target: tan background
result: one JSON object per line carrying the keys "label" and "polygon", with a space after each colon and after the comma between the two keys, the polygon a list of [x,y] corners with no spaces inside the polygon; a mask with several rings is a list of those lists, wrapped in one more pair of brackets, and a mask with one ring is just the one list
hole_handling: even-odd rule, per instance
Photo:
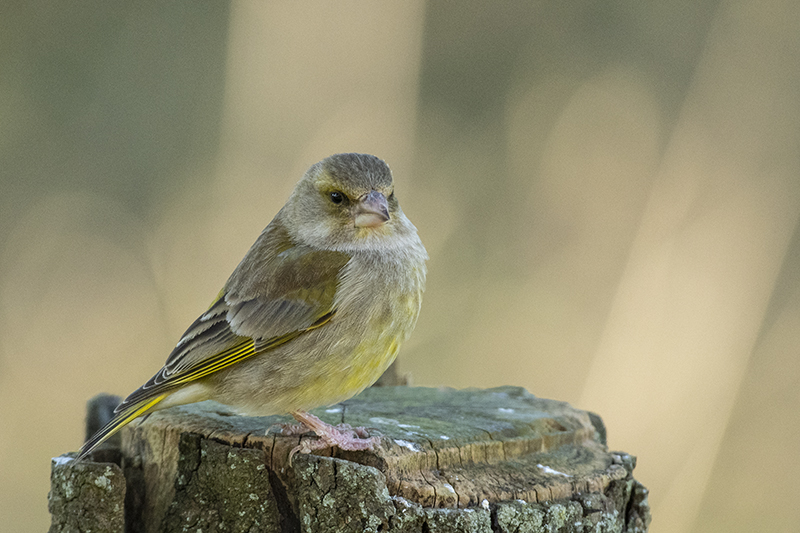
{"label": "tan background", "polygon": [[793,0],[718,1],[364,2],[95,2],[16,2],[0,6],[0,514],[3,530],[29,532],[46,530],[49,458],[81,445],[84,401],[98,391],[128,394],[157,370],[182,331],[205,307],[308,165],[336,151],[366,151],[384,157],[394,169],[401,205],[418,227],[431,255],[428,291],[417,331],[401,354],[402,369],[413,373],[416,384],[483,387],[512,384],[601,413],[608,426],[610,446],[639,456],[638,478],[652,490],[653,532],[794,531],[800,521],[800,507],[794,503],[800,438],[800,4]]}

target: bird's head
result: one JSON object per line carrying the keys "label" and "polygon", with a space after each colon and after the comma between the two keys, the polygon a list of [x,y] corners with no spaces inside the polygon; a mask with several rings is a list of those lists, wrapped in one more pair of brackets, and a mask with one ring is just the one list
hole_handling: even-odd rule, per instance
{"label": "bird's head", "polygon": [[391,171],[384,161],[372,155],[348,153],[330,156],[311,167],[300,181],[284,207],[284,224],[291,235],[300,243],[322,248],[350,251],[361,249],[372,249],[395,244],[398,238],[415,229],[403,214],[395,196]]}

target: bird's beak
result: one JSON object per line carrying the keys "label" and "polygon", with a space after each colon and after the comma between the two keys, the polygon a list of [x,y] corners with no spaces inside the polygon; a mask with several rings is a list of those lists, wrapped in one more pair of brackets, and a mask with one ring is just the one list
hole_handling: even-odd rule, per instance
{"label": "bird's beak", "polygon": [[387,201],[384,195],[374,190],[359,198],[354,210],[355,214],[355,227],[376,227],[386,222],[390,219]]}

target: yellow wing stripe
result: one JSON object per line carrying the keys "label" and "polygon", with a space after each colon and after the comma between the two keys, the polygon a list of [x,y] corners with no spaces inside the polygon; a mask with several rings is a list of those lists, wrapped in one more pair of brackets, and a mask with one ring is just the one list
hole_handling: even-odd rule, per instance
{"label": "yellow wing stripe", "polygon": [[212,359],[183,375],[178,375],[172,379],[167,380],[164,384],[170,388],[200,379],[252,356],[294,339],[302,333],[316,328],[328,322],[333,314],[329,313],[304,330],[298,331],[273,339],[268,343],[256,349],[256,342],[252,339],[248,339],[221,352]]}
{"label": "yellow wing stripe", "polygon": [[174,380],[170,380],[169,385],[177,385],[196,380],[218,371],[255,354],[255,342],[250,339],[218,354],[213,360]]}
{"label": "yellow wing stripe", "polygon": [[162,394],[152,399],[135,410],[124,418],[119,421],[115,426],[120,427],[125,425],[143,414],[148,411],[152,407],[161,401],[168,395]]}
{"label": "yellow wing stripe", "polygon": [[207,310],[207,311],[211,309],[225,294],[226,290],[224,288],[220,290],[220,291],[209,306]]}

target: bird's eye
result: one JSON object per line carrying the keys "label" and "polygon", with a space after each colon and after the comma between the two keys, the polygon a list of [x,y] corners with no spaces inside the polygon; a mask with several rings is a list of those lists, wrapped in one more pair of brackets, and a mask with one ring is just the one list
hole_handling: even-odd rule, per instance
{"label": "bird's eye", "polygon": [[334,191],[329,194],[329,196],[330,200],[335,204],[340,204],[344,201],[345,197],[344,194],[338,191]]}

